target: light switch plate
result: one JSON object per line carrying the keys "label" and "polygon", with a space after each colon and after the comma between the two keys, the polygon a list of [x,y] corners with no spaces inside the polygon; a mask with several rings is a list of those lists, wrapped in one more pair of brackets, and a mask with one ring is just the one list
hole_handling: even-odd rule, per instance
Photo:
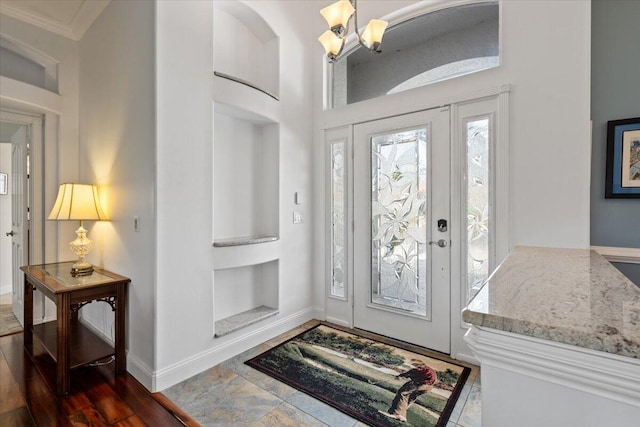
{"label": "light switch plate", "polygon": [[302,196],[300,192],[295,192],[294,195],[295,204],[297,205],[301,205],[302,203]]}
{"label": "light switch plate", "polygon": [[293,223],[296,224],[303,223],[303,213],[301,212],[294,212],[293,215]]}

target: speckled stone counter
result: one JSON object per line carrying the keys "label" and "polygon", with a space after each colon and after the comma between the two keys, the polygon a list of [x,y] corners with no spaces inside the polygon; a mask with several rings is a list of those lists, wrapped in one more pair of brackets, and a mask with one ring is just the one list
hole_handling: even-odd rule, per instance
{"label": "speckled stone counter", "polygon": [[532,247],[523,247],[515,249],[491,276],[488,281],[463,312],[464,321],[477,326],[499,330],[633,358],[640,359],[640,289],[595,251],[586,250]]}

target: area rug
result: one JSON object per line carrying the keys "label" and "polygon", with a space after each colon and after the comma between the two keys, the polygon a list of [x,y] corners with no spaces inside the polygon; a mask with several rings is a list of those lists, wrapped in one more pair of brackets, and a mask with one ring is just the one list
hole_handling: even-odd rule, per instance
{"label": "area rug", "polygon": [[445,427],[464,384],[470,373],[470,368],[416,353],[346,332],[324,325],[319,325],[245,362],[250,366],[326,403],[360,421],[371,426],[430,426]]}
{"label": "area rug", "polygon": [[8,335],[22,331],[22,327],[13,313],[11,304],[2,304],[0,307],[0,336]]}

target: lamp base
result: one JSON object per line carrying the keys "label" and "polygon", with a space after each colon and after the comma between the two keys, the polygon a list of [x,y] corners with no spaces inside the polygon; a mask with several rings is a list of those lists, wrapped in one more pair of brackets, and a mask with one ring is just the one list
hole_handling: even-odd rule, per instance
{"label": "lamp base", "polygon": [[77,238],[70,243],[70,248],[72,252],[78,256],[78,260],[72,265],[71,272],[72,277],[87,276],[92,274],[94,270],[92,265],[85,260],[86,255],[90,252],[93,247],[93,241],[92,241],[86,237],[87,230],[83,226],[83,220],[80,221],[80,226],[76,231]]}
{"label": "lamp base", "polygon": [[92,275],[94,269],[92,265],[80,267],[76,267],[74,264],[71,269],[71,276],[74,277],[87,276]]}

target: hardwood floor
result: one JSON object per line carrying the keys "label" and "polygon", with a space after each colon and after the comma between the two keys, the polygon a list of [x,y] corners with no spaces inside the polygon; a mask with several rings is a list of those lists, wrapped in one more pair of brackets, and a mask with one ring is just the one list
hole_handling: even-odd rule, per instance
{"label": "hardwood floor", "polygon": [[23,350],[23,333],[0,337],[0,426],[6,427],[19,426],[112,426],[116,427],[163,426],[197,426],[198,424],[160,395],[151,394],[129,374],[117,376],[113,374],[113,363],[104,366],[79,368],[71,372],[71,392],[66,396],[57,396],[51,391],[55,389],[52,383],[55,373],[53,360],[41,349],[35,349],[37,368]]}

